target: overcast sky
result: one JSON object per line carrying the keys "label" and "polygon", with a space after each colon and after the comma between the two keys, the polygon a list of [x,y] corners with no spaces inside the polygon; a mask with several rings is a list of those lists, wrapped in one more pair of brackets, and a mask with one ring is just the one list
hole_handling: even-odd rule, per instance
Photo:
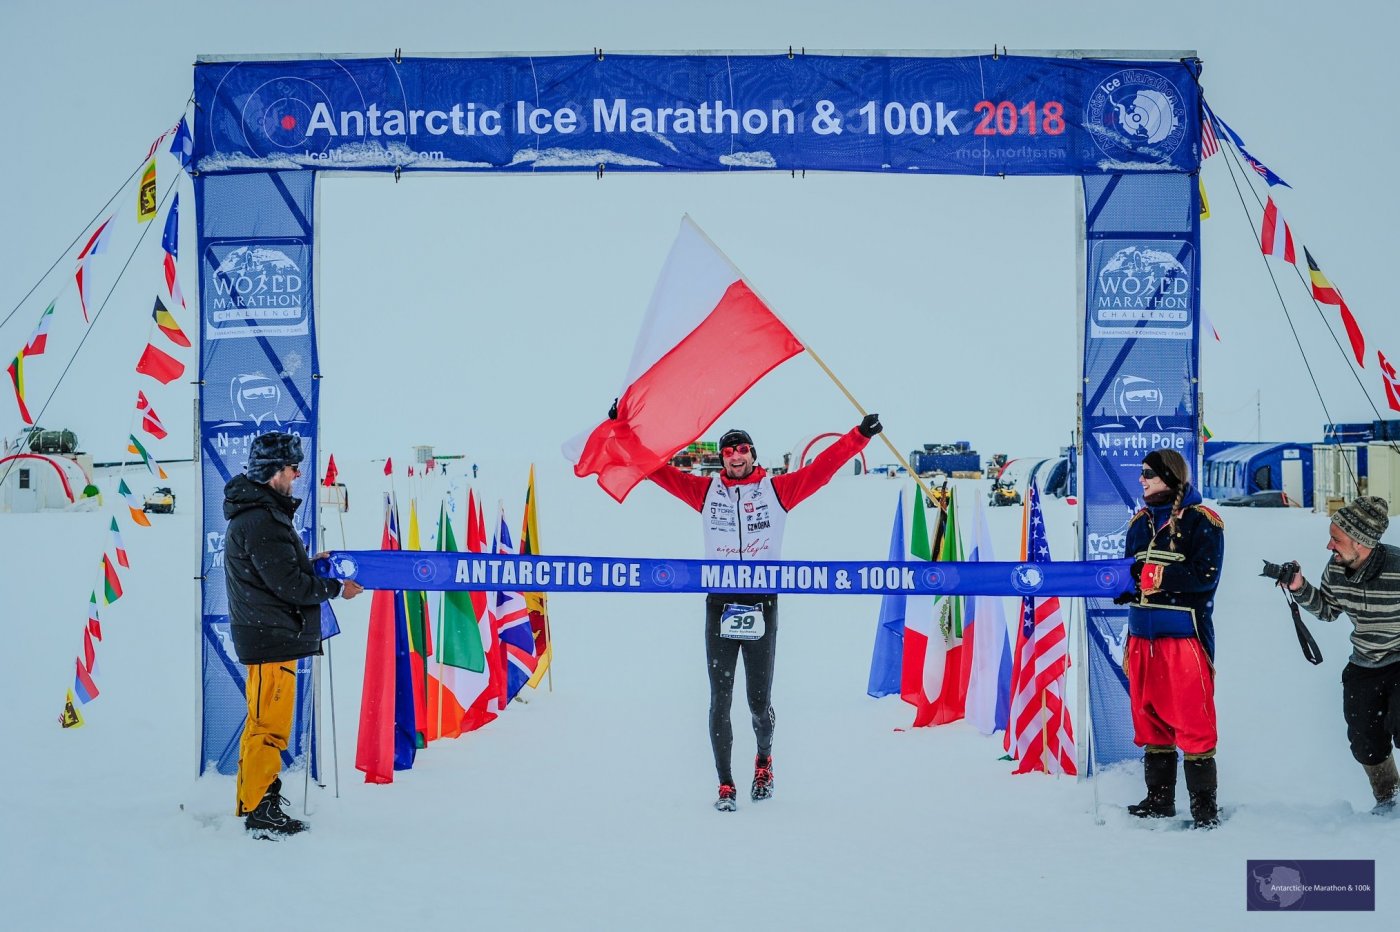
{"label": "overcast sky", "polygon": [[[681,215],[688,211],[867,408],[880,411],[898,447],[967,438],[984,453],[1046,454],[1069,442],[1078,378],[1075,180],[772,174],[635,176],[564,176],[327,176],[318,202],[324,450],[371,457],[425,442],[482,457],[509,449],[511,460],[556,458],[561,440],[597,422],[618,390],[647,299]],[[1347,299],[1369,340],[1364,384],[1384,412],[1374,348],[1400,355],[1400,320],[1383,288],[1394,261],[1396,192],[1385,173],[1397,132],[1384,102],[1398,17],[1392,4],[1343,1],[1287,16],[1237,4],[1002,3],[539,3],[528,8],[440,3],[241,3],[234,7],[168,2],[31,4],[0,0],[0,57],[10,92],[0,101],[9,144],[0,147],[4,213],[0,319],[4,318],[141,161],[152,139],[176,120],[191,92],[197,54],[508,52],[839,49],[1126,49],[1197,50],[1208,100],[1294,189],[1274,189],[1285,216]],[[1206,424],[1222,439],[1315,439],[1325,418],[1250,231],[1259,211],[1251,196],[1246,216],[1220,156],[1203,169],[1213,215],[1203,226],[1203,306],[1223,338],[1202,351]],[[120,453],[138,383],[132,368],[146,337],[159,270],[159,229],[152,229],[43,419],[47,426],[72,426],[98,458]],[[763,382],[717,426],[744,425],[770,450],[858,420],[850,405],[810,360],[797,357]],[[1375,415],[1290,267],[1272,265],[1334,419],[1369,420]],[[84,329],[71,286],[64,292],[48,355],[29,364],[31,406],[37,411]],[[0,331],[0,354],[9,360],[47,302],[72,280],[67,258]],[[150,392],[172,434],[157,455],[189,456],[191,386],[178,384]],[[112,253],[94,272],[102,296],[139,235],[126,192]],[[194,292],[193,189],[181,182],[186,290]],[[19,420],[9,398],[0,399],[0,434],[13,434]],[[169,159],[161,162],[162,191],[172,176]],[[193,308],[181,322],[196,333]]]}

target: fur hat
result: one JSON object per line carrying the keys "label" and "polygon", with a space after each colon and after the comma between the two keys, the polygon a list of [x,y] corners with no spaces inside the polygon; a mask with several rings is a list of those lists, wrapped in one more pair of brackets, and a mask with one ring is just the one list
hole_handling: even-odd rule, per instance
{"label": "fur hat", "polygon": [[289,465],[299,465],[304,459],[301,438],[294,434],[278,432],[270,432],[256,436],[251,444],[246,471],[249,478],[256,482],[265,483],[280,470]]}
{"label": "fur hat", "polygon": [[1368,496],[1358,498],[1339,509],[1332,517],[1332,521],[1341,530],[1362,546],[1373,548],[1377,546],[1389,524],[1388,504],[1385,499],[1375,496]]}
{"label": "fur hat", "polygon": [[1181,454],[1173,450],[1153,450],[1144,458],[1143,463],[1155,471],[1165,484],[1175,492],[1190,482],[1189,468]]}

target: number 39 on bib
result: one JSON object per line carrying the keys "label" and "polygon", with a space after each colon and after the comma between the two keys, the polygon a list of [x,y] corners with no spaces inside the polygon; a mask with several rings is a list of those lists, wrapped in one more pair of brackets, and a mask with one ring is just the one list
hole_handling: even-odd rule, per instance
{"label": "number 39 on bib", "polygon": [[762,638],[765,633],[764,615],[761,606],[756,605],[726,604],[720,620],[720,636],[727,639],[748,640],[756,640]]}

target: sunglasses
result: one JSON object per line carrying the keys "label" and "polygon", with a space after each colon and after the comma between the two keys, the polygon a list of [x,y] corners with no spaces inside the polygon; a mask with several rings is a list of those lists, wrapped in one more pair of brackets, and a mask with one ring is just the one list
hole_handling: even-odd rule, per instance
{"label": "sunglasses", "polygon": [[742,455],[747,455],[751,453],[753,448],[749,443],[741,443],[736,445],[723,447],[721,451],[723,457],[727,458],[735,454]]}
{"label": "sunglasses", "polygon": [[1159,474],[1151,468],[1146,468],[1146,467],[1141,470],[1141,478],[1146,479],[1154,479],[1159,478]]}

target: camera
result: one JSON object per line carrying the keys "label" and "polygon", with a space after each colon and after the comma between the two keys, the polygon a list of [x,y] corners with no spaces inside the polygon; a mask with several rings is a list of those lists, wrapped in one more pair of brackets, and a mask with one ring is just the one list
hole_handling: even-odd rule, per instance
{"label": "camera", "polygon": [[1300,563],[1292,561],[1279,565],[1265,560],[1260,575],[1273,580],[1280,585],[1287,586],[1300,570]]}

